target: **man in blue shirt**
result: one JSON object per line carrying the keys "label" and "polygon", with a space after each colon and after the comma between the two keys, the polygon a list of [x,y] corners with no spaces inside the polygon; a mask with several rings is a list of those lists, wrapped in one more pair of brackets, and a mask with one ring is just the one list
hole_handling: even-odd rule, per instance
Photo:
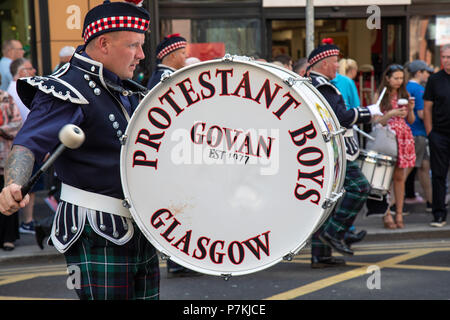
{"label": "man in blue shirt", "polygon": [[[406,88],[409,93],[415,100],[415,106],[414,108],[415,120],[413,124],[409,124],[414,137],[415,142],[416,160],[415,167],[418,171],[418,177],[424,193],[427,204],[427,210],[431,210],[432,196],[432,191],[430,173],[430,157],[428,149],[428,142],[423,119],[423,113],[424,103],[423,96],[425,89],[422,84],[426,83],[430,74],[434,71],[423,60],[415,60],[410,63],[408,67],[411,77],[406,86]],[[409,175],[414,168],[408,168],[407,175]]]}
{"label": "man in blue shirt", "polygon": [[0,90],[7,91],[10,82],[12,81],[13,77],[10,70],[10,66],[13,61],[20,58],[23,58],[25,52],[20,41],[16,40],[5,40],[2,46],[2,52],[3,56],[0,60],[0,69],[1,81]]}

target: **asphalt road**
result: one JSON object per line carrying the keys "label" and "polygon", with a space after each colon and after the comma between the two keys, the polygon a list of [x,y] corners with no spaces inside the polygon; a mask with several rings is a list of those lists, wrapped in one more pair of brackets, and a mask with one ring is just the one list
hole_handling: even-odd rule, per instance
{"label": "asphalt road", "polygon": [[[338,299],[353,300],[395,300],[399,299],[424,300],[448,300],[450,296],[450,240],[431,239],[419,241],[365,243],[355,247],[355,256],[346,259],[348,265],[338,268],[310,269],[310,255],[307,247],[290,262],[282,262],[264,271],[244,276],[234,277],[227,281],[219,277],[204,275],[186,278],[167,278],[164,261],[161,265],[161,300],[181,300],[183,305],[189,306],[207,300],[235,301],[254,300],[334,300]],[[18,262],[4,263],[0,266],[0,300],[43,299],[47,300],[62,299],[77,299],[75,292],[67,287],[67,272],[63,257],[58,258],[35,258],[30,261],[26,260]]]}

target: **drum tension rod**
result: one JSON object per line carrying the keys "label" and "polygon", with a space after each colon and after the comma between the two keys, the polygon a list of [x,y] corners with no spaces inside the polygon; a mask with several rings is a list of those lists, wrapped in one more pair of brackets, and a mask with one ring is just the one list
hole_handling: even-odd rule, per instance
{"label": "drum tension rod", "polygon": [[131,205],[128,199],[124,199],[122,202],[123,207],[124,207],[128,209],[132,208],[131,207]]}
{"label": "drum tension rod", "polygon": [[283,82],[287,84],[290,87],[294,86],[296,82],[304,82],[308,81],[311,82],[311,78],[300,77],[299,75],[299,78],[289,77],[283,80]]}
{"label": "drum tension rod", "polygon": [[119,139],[120,143],[122,144],[120,145],[125,145],[127,141],[128,136],[124,134],[125,135],[122,135]]}
{"label": "drum tension rod", "polygon": [[288,261],[289,261],[289,262],[293,260],[294,254],[292,253],[288,253],[287,255],[283,256],[283,260]]}
{"label": "drum tension rod", "polygon": [[331,139],[331,138],[341,134],[343,134],[345,133],[347,129],[342,127],[342,128],[337,131],[333,132],[326,131],[322,132],[322,135],[325,141],[325,142],[329,142]]}
{"label": "drum tension rod", "polygon": [[331,195],[333,197],[329,198],[326,198],[322,205],[323,210],[324,209],[327,209],[331,207],[345,194],[345,190],[341,191],[343,192],[338,193],[332,192]]}
{"label": "drum tension rod", "polygon": [[222,276],[224,281],[228,281],[232,276],[232,274],[221,274],[221,276]]}

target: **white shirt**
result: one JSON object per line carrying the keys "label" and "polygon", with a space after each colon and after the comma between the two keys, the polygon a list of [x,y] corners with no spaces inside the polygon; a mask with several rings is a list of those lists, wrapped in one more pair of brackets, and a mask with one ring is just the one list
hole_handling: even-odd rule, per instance
{"label": "white shirt", "polygon": [[16,84],[17,82],[13,80],[10,83],[7,90],[8,94],[12,97],[18,108],[20,112],[22,119],[22,123],[25,122],[29,112],[29,109],[25,106],[20,98],[17,93]]}

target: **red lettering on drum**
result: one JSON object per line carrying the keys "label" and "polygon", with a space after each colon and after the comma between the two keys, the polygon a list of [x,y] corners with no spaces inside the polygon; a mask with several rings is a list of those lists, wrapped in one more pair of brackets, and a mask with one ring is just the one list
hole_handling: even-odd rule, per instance
{"label": "red lettering on drum", "polygon": [[298,101],[293,97],[292,96],[290,92],[288,92],[282,97],[288,97],[287,101],[278,109],[278,111],[272,113],[280,120],[281,120],[281,116],[284,114],[287,109],[293,105],[294,105],[294,109],[295,109],[302,103]]}
{"label": "red lettering on drum", "polygon": [[226,69],[224,70],[216,69],[216,77],[220,74],[221,77],[222,91],[220,95],[221,96],[225,96],[229,95],[228,90],[228,75],[234,76],[233,75],[233,69]]}
{"label": "red lettering on drum", "polygon": [[[307,166],[313,166],[317,165],[322,162],[324,156],[322,150],[316,147],[305,147],[298,152],[297,157],[298,162],[302,165]],[[309,159],[304,156],[306,155],[310,156],[312,154],[318,154],[318,157]]]}
{"label": "red lettering on drum", "polygon": [[171,94],[174,94],[174,92],[172,88],[168,88],[170,89],[160,97],[158,98],[162,105],[165,99],[176,113],[176,117],[177,116],[185,110],[183,108],[182,110],[171,96]]}
{"label": "red lettering on drum", "polygon": [[[289,133],[293,142],[296,146],[302,146],[306,143],[307,139],[313,139],[317,136],[317,132],[312,121],[311,121],[309,125],[305,126],[294,131],[288,130]],[[302,138],[298,140],[295,139],[299,137],[300,135]]]}
{"label": "red lettering on drum", "polygon": [[[187,105],[186,107],[190,107],[191,105],[196,103],[200,100],[200,96],[193,90],[192,83],[189,77],[180,82],[176,84],[180,89],[183,94],[184,98],[186,99]],[[196,99],[194,101],[190,94],[190,92],[194,94]],[[190,85],[188,86],[190,87],[186,87],[186,84]]]}
{"label": "red lettering on drum", "polygon": [[[150,219],[150,225],[156,230],[161,229],[160,236],[175,248],[187,255],[199,260],[204,260],[207,256],[213,264],[223,264],[226,257],[232,264],[238,265],[244,262],[246,258],[246,251],[250,252],[256,259],[261,260],[263,252],[268,258],[270,255],[269,235],[271,231],[267,231],[263,233],[243,241],[233,240],[228,244],[223,240],[216,240],[212,241],[210,237],[200,236],[196,241],[196,246],[191,255],[190,244],[194,234],[193,230],[187,230],[183,236],[179,237],[176,229],[182,225],[174,216],[169,209],[163,208],[154,212]],[[168,227],[164,230],[167,225]]]}
{"label": "red lettering on drum", "polygon": [[318,205],[321,197],[319,192],[318,191],[314,189],[310,189],[303,193],[299,193],[298,189],[301,188],[306,188],[305,185],[302,185],[297,183],[295,189],[294,194],[295,192],[295,197],[299,200],[305,200],[312,196],[316,196],[315,197],[314,201],[312,198],[310,201],[315,204]]}
{"label": "red lettering on drum", "polygon": [[[192,231],[193,230],[188,230],[183,237],[174,244],[172,245],[184,253],[188,255],[189,255],[189,247]],[[184,244],[183,249],[179,249],[178,246],[182,243]]]}
{"label": "red lettering on drum", "polygon": [[[268,159],[271,154],[272,144],[275,138],[271,137],[267,137],[260,135],[256,138],[249,132],[242,136],[242,139],[238,139],[241,135],[242,131],[214,125],[210,126],[206,131],[206,123],[202,122],[196,122],[191,129],[191,141],[195,144],[203,144],[206,136],[206,144],[214,149],[220,145],[227,151],[231,151],[257,157],[261,157],[263,152]],[[253,145],[257,145],[255,154]],[[232,132],[234,132],[234,135],[232,139]]]}
{"label": "red lettering on drum", "polygon": [[250,86],[249,76],[249,72],[248,71],[244,73],[241,81],[232,95],[239,97],[242,97],[239,95],[239,91],[242,89],[244,89],[244,98],[250,99],[254,100],[252,98]]}
{"label": "red lettering on drum", "polygon": [[133,157],[132,167],[138,166],[142,166],[153,167],[156,171],[157,169],[157,167],[158,159],[154,160],[147,160],[145,152],[141,151],[142,150],[138,150],[134,152]]}
{"label": "red lettering on drum", "polygon": [[266,109],[269,109],[272,103],[279,91],[282,87],[279,85],[275,83],[275,88],[273,94],[271,92],[270,84],[270,80],[266,79],[264,83],[256,97],[253,100],[259,104],[261,103],[260,100],[262,96],[263,92],[264,93],[266,104]]}
{"label": "red lettering on drum", "polygon": [[161,142],[154,142],[154,140],[161,140],[164,136],[164,132],[157,134],[151,134],[148,130],[144,129],[141,129],[138,133],[135,143],[135,144],[140,143],[148,146],[154,148],[158,153]]}
{"label": "red lettering on drum", "polygon": [[208,79],[211,80],[211,76],[210,71],[204,71],[206,72],[202,72],[199,76],[199,84],[206,89],[210,90],[209,91],[209,95],[205,95],[203,88],[201,91],[202,98],[203,100],[208,99],[213,97],[215,93],[215,87],[211,83],[206,81],[204,78],[206,75],[210,78]]}
{"label": "red lettering on drum", "polygon": [[[315,182],[322,188],[323,188],[324,176],[324,167],[322,167],[322,168],[314,172],[309,173],[298,170],[298,179],[296,180],[305,179],[309,179]],[[317,177],[321,177],[322,178],[321,180],[317,179]]]}
{"label": "red lettering on drum", "polygon": [[[312,121],[309,124],[298,129],[288,131],[292,141],[297,147],[304,147],[297,152],[297,161],[299,165],[307,167],[313,167],[321,164],[324,158],[324,155],[322,150],[314,146],[305,146],[308,140],[312,141],[318,136],[317,131]],[[323,188],[324,176],[324,165],[321,168],[311,172],[307,172],[302,169],[298,169],[297,182],[294,191],[295,198],[299,200],[305,200],[310,198],[311,203],[318,205],[321,198],[321,194],[317,189],[313,188],[308,189],[305,184],[300,183],[300,180],[309,180],[314,182],[321,188]],[[302,189],[307,189],[301,194]]]}

